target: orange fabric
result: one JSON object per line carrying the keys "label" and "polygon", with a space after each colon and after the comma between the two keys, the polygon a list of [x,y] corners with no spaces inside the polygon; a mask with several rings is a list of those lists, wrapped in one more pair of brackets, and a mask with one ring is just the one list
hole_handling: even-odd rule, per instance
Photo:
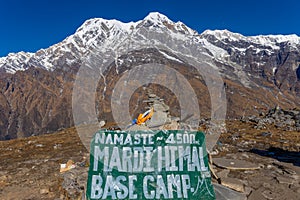
{"label": "orange fabric", "polygon": [[151,110],[148,115],[147,115],[143,117],[144,114],[139,114],[138,118],[137,119],[137,124],[139,125],[143,123],[149,119],[153,116],[153,113],[154,111],[152,107]]}

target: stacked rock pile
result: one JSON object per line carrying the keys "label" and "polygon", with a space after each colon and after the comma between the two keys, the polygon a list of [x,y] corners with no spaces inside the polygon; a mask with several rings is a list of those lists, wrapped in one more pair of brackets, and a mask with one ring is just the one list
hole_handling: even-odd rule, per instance
{"label": "stacked rock pile", "polygon": [[148,109],[152,108],[154,109],[154,113],[152,119],[146,122],[147,127],[152,128],[159,127],[165,124],[171,123],[171,116],[169,110],[169,106],[164,103],[164,99],[159,98],[158,96],[154,94],[150,91],[148,91],[148,99],[144,101],[148,106],[145,108]]}

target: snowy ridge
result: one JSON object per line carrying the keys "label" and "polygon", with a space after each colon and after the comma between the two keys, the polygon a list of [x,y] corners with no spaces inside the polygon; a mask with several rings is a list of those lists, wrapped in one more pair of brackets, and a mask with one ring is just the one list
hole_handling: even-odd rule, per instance
{"label": "snowy ridge", "polygon": [[252,36],[248,37],[251,39],[251,38],[255,40],[258,40],[263,38],[264,39],[267,41],[272,42],[279,43],[286,42],[290,42],[294,44],[300,44],[300,36],[299,38],[296,34],[293,34],[289,35],[266,35]]}
{"label": "snowy ridge", "polygon": [[[216,44],[220,41],[225,45],[230,45],[233,50],[244,54],[247,49],[252,48],[254,52],[258,53],[263,51],[270,55],[280,48],[280,43],[286,43],[290,46],[299,49],[300,43],[300,38],[296,35],[279,35],[251,36],[247,37],[237,33],[233,33],[227,30],[207,30],[200,34],[188,27],[183,22],[173,22],[167,17],[157,12],[152,12],[141,21],[124,23],[114,19],[93,18],[86,21],[78,28],[74,34],[69,36],[61,42],[45,49],[41,49],[35,53],[28,53],[22,52],[9,54],[9,55],[0,59],[0,70],[9,73],[14,73],[20,70],[24,70],[29,66],[37,67],[52,71],[57,67],[66,68],[71,67],[76,64],[80,64],[82,58],[89,50],[91,46],[104,51],[120,44],[121,39],[134,32],[136,32],[141,28],[146,28],[152,31],[167,34],[172,38],[182,40],[189,38],[195,38],[195,44],[203,46],[205,53],[214,58],[223,59],[229,56],[227,50]],[[167,54],[161,54],[168,59],[175,59]],[[240,45],[243,43],[247,43],[247,45]],[[141,42],[147,42],[146,40]]]}
{"label": "snowy ridge", "polygon": [[93,18],[86,21],[79,27],[73,35],[71,35],[61,42],[57,44],[53,45],[46,49],[41,49],[35,53],[27,53],[21,52],[14,54],[10,54],[6,57],[0,58],[0,69],[4,69],[8,73],[14,73],[20,70],[25,70],[24,66],[30,66],[39,67],[50,71],[54,70],[56,66],[70,66],[75,63],[79,63],[82,57],[88,50],[90,46],[100,46],[105,51],[106,48],[118,44],[120,37],[130,34],[133,31],[139,29],[139,27],[146,27],[156,31],[165,30],[169,30],[173,37],[180,37],[184,38],[188,35],[195,35],[197,32],[187,27],[181,22],[177,22],[175,23],[163,15],[157,12],[152,12],[141,21],[124,23],[114,19]]}
{"label": "snowy ridge", "polygon": [[108,20],[100,18],[96,18],[88,20],[82,25],[82,26],[78,28],[75,34],[68,38],[69,43],[74,41],[71,41],[75,38],[79,38],[82,40],[82,44],[84,45],[88,45],[95,39],[100,36],[108,38],[110,37],[114,37],[115,36],[121,32],[125,33],[129,33],[131,29],[135,28],[136,24],[135,22],[123,23],[119,21],[112,19],[114,20]]}
{"label": "snowy ridge", "polygon": [[228,39],[230,41],[247,40],[246,37],[240,34],[231,32],[225,29],[226,30],[207,30],[200,34],[203,35],[210,35],[215,36],[215,38],[219,40],[223,40]]}
{"label": "snowy ridge", "polygon": [[14,73],[17,71],[23,71],[27,68],[27,64],[30,59],[34,54],[35,53],[22,52],[24,51],[17,53],[9,53],[8,56],[0,58],[0,69],[3,68],[5,68],[6,72],[10,73]]}
{"label": "snowy ridge", "polygon": [[300,37],[294,34],[290,35],[266,35],[252,36],[248,36],[248,37],[238,33],[234,33],[227,30],[207,30],[200,34],[203,36],[207,35],[211,35],[215,37],[217,39],[223,41],[227,40],[230,41],[243,41],[251,43],[258,44],[264,46],[268,46],[274,49],[279,49],[279,44],[285,42],[287,42],[292,46],[300,45]]}
{"label": "snowy ridge", "polygon": [[104,38],[107,39],[116,40],[119,34],[123,34],[127,35],[142,26],[154,29],[158,31],[165,28],[169,26],[174,28],[175,33],[182,33],[190,35],[194,35],[198,33],[191,29],[186,26],[181,22],[177,22],[175,23],[169,19],[165,16],[157,12],[153,12],[148,15],[142,20],[135,22],[129,22],[127,23],[121,22],[115,19],[111,19],[109,20],[101,18],[96,18],[90,19],[86,21],[76,30],[75,34],[67,38],[67,43],[74,43],[75,46],[84,47],[92,45],[100,39],[100,40]]}

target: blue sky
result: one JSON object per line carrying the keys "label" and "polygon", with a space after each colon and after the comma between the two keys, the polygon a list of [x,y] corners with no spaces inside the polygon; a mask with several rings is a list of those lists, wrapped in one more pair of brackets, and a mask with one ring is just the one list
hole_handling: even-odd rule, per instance
{"label": "blue sky", "polygon": [[129,0],[72,0],[68,1],[60,0],[0,0],[0,57],[5,56],[9,53],[23,51],[34,52],[41,48],[46,48],[54,44],[59,42],[69,35],[73,34],[80,25],[86,20],[90,18],[100,17],[108,19],[117,19],[124,22],[135,21],[142,19],[150,12],[157,11],[167,16],[174,21],[181,21],[190,27],[196,30],[200,33],[207,29],[225,29],[245,35],[276,34],[296,34],[300,37],[300,1],[296,0],[219,0]]}

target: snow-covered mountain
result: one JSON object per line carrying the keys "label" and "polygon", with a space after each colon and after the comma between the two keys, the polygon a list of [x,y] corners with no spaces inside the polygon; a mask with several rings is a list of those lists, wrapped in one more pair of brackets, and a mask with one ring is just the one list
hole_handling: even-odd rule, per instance
{"label": "snow-covered mountain", "polygon": [[100,18],[96,18],[88,20],[81,26],[77,29],[75,33],[61,42],[46,49],[42,49],[34,53],[18,52],[20,53],[12,53],[5,57],[0,58],[0,70],[9,73],[26,70],[30,66],[38,67],[49,70],[53,70],[57,67],[66,66],[72,66],[73,63],[79,62],[82,57],[88,53],[90,47],[95,46],[103,49],[119,42],[121,37],[127,36],[141,28],[148,28],[158,32],[163,31],[168,31],[172,37],[194,37],[196,42],[203,46],[209,52],[213,54],[212,56],[220,58],[229,56],[228,49],[222,48],[221,44],[232,46],[232,50],[244,54],[248,49],[258,54],[264,50],[269,55],[278,51],[285,43],[290,49],[299,50],[300,38],[296,35],[269,35],[251,36],[247,37],[237,33],[233,33],[227,30],[207,30],[200,34],[185,25],[181,22],[173,22],[165,16],[156,12],[151,13],[142,20],[135,22],[124,23],[116,20],[108,20]]}
{"label": "snow-covered mountain", "polygon": [[[103,84],[99,84],[100,98],[98,107],[105,111],[99,111],[99,117],[105,118],[111,110],[105,108],[110,100],[111,90],[119,74],[141,63],[164,63],[173,67],[189,78],[199,95],[206,100],[200,103],[204,110],[209,110],[209,94],[204,91],[205,85],[203,80],[190,68],[190,64],[178,52],[172,51],[172,47],[193,53],[195,49],[210,59],[220,72],[224,80],[229,107],[228,116],[235,117],[247,114],[254,114],[278,104],[284,107],[299,107],[300,91],[300,38],[296,35],[273,35],[245,36],[225,30],[207,30],[202,33],[198,33],[181,22],[173,22],[161,13],[153,12],[140,21],[125,23],[115,20],[110,20],[99,18],[87,20],[71,35],[59,43],[33,53],[22,52],[9,54],[5,57],[0,58],[0,110],[5,110],[0,115],[0,139],[20,137],[52,131],[73,125],[71,109],[71,93],[75,75],[87,56],[94,53],[105,56],[115,53],[120,69],[112,63],[103,76]],[[159,49],[162,43],[171,48]],[[157,89],[158,93],[167,94],[160,89]],[[195,59],[199,59],[198,54],[194,54]],[[170,107],[176,101],[170,101]],[[126,53],[126,48],[133,50]]]}
{"label": "snow-covered mountain", "polygon": [[88,20],[81,26],[77,29],[75,33],[59,43],[49,47],[49,48],[40,50],[35,53],[27,53],[23,52],[17,53],[12,53],[5,57],[0,58],[0,69],[8,73],[14,73],[17,71],[22,71],[26,69],[30,66],[39,67],[44,69],[51,70],[58,66],[68,65],[69,66],[78,61],[86,54],[87,54],[91,46],[99,46],[103,45],[103,49],[119,42],[121,37],[128,36],[132,32],[142,27],[152,28],[156,30],[171,29],[175,33],[179,33],[183,35],[197,35],[197,32],[187,27],[181,22],[174,23],[165,16],[159,13],[154,12],[145,17],[143,20],[135,22],[124,23],[116,20],[108,20],[100,18],[96,18]]}

